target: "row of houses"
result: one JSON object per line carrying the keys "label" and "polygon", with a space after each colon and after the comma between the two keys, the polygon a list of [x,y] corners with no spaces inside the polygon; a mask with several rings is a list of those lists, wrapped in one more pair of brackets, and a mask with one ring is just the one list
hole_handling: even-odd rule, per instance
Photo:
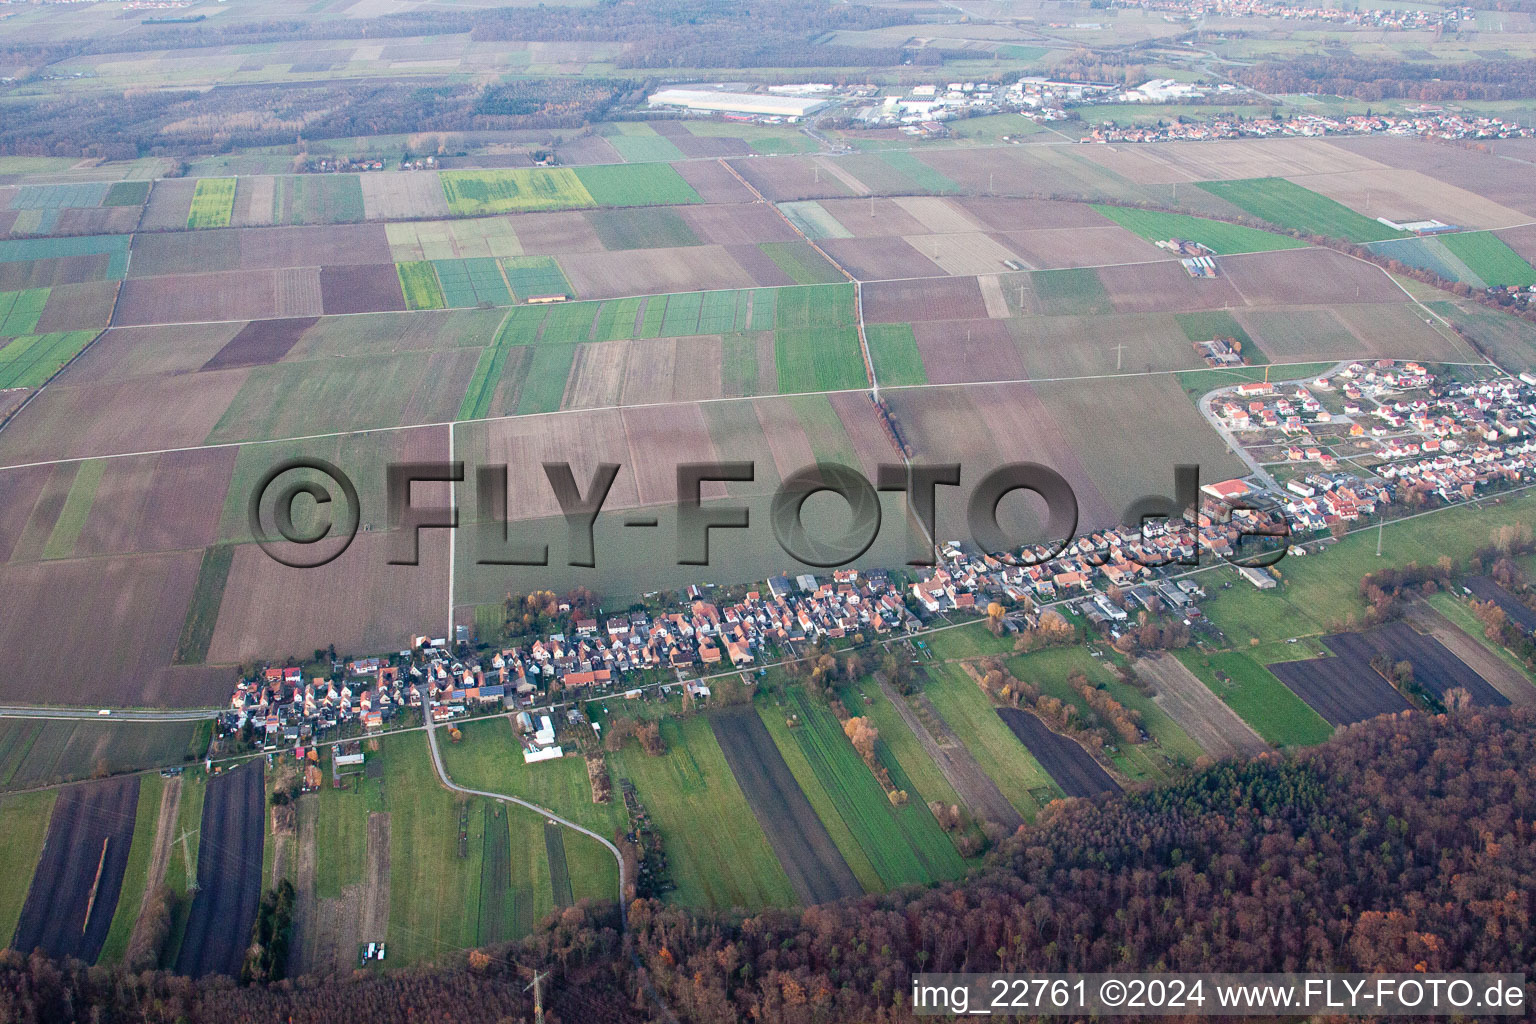
{"label": "row of houses", "polygon": [[1105,123],[1095,128],[1079,141],[1085,143],[1195,141],[1260,137],[1310,137],[1377,134],[1430,137],[1448,140],[1481,140],[1532,137],[1536,131],[1517,122],[1496,117],[1469,115],[1437,110],[1432,112],[1400,115],[1352,115],[1336,117],[1314,114],[1304,114],[1282,119],[1256,118],[1242,120],[1235,116],[1220,115],[1196,122],[1121,127]]}
{"label": "row of houses", "polygon": [[1454,29],[1464,23],[1475,23],[1476,11],[1467,6],[1409,8],[1390,8],[1342,7],[1335,5],[1306,6],[1280,0],[1111,0],[1110,7],[1133,8],[1155,11],[1186,20],[1197,20],[1204,17],[1267,18],[1289,21],[1323,21],[1327,23],[1396,30],[1432,29],[1446,27]]}

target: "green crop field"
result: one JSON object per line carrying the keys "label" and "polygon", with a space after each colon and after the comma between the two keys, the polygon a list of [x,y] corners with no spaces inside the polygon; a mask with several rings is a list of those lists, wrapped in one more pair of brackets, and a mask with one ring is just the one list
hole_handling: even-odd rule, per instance
{"label": "green crop field", "polygon": [[775,355],[779,388],[786,393],[844,390],[865,387],[868,382],[856,330],[852,327],[814,329],[781,329],[775,333]]}
{"label": "green crop field", "polygon": [[911,153],[904,151],[880,152],[877,158],[891,167],[914,184],[917,191],[936,194],[958,193],[962,190],[957,183],[922,161]]}
{"label": "green crop field", "polygon": [[1265,178],[1199,182],[1199,187],[1263,220],[1280,227],[1357,242],[1368,242],[1409,237],[1408,233],[1390,227],[1355,211],[1334,200],[1282,178]]}
{"label": "green crop field", "polygon": [[396,267],[407,308],[411,310],[434,309],[445,308],[446,302],[432,263],[424,260],[398,263]]}
{"label": "green crop field", "polygon": [[445,743],[442,747],[446,768],[455,782],[466,787],[524,798],[609,837],[625,822],[624,808],[617,792],[610,804],[594,804],[583,757],[573,756],[530,764],[524,762],[510,719],[501,717],[462,723],[462,740],[458,743]]}
{"label": "green crop field", "polygon": [[229,226],[234,207],[236,178],[204,178],[197,181],[186,226],[191,229]]}
{"label": "green crop field", "polygon": [[759,909],[770,906],[788,907],[795,904],[793,889],[728,766],[707,721],[701,714],[681,719],[665,719],[659,727],[668,752],[658,757],[645,753],[636,741],[609,758],[617,795],[621,778],[629,778],[661,835],[675,889],[667,895],[667,901],[694,907]]}
{"label": "green crop field", "polygon": [[16,930],[38,859],[41,855],[48,824],[57,796],[56,789],[0,797],[0,818],[5,824],[6,841],[0,844],[0,876],[6,880],[0,887],[0,941],[8,946]]}
{"label": "green crop field", "polygon": [[799,285],[839,283],[846,280],[836,267],[818,253],[805,241],[786,241],[782,242],[761,242],[758,247],[792,280]]}
{"label": "green crop field", "polygon": [[0,349],[0,390],[16,388],[35,388],[45,383],[97,336],[95,331],[74,331],[17,337]]}
{"label": "green crop field", "polygon": [[[868,765],[864,763],[844,733],[842,725],[829,710],[812,702],[799,687],[787,691],[788,709],[799,717],[800,724],[791,731],[839,814],[887,887],[925,883],[963,875],[964,863],[927,808],[909,790],[907,802],[898,808],[888,797]],[[891,779],[899,785],[894,770]]]}
{"label": "green crop field", "polygon": [[131,236],[118,235],[74,236],[51,238],[32,238],[0,239],[0,263],[25,262],[101,254],[109,256],[107,264],[100,276],[91,279],[120,280],[126,275]]}
{"label": "green crop field", "polygon": [[203,664],[212,640],[228,576],[233,561],[234,547],[226,544],[209,547],[204,552],[196,584],[173,660],[178,664]]}
{"label": "green crop field", "polygon": [[882,384],[890,386],[917,385],[927,383],[928,379],[910,324],[882,324],[865,326],[865,335],[877,380]]}
{"label": "green crop field", "polygon": [[440,172],[440,180],[451,213],[456,216],[475,216],[488,214],[578,208],[597,205],[597,201],[572,170],[565,168],[510,168],[506,169],[447,171]]}
{"label": "green crop field", "polygon": [[1112,314],[1114,309],[1107,292],[1095,271],[1090,268],[1075,268],[1031,273],[1028,280],[1031,288],[1046,315],[1081,315]]}
{"label": "green crop field", "polygon": [[[1325,720],[1264,667],[1242,652],[1204,653],[1190,649],[1175,652],[1179,660],[1268,742],[1280,745],[1303,746],[1322,742],[1332,735],[1333,729]],[[1224,674],[1224,679],[1217,679],[1217,671]]]}
{"label": "green crop field", "polygon": [[520,415],[554,412],[560,408],[575,354],[575,347],[571,345],[541,345],[533,351],[523,388],[519,398],[516,413]]}
{"label": "green crop field", "polygon": [[15,337],[32,334],[42,313],[52,289],[46,288],[36,288],[19,291],[0,292],[0,337]]}
{"label": "green crop field", "polygon": [[138,722],[44,719],[4,719],[0,721],[0,790],[17,790],[63,783],[101,774],[112,774],[178,764],[203,756],[211,737],[212,721],[162,722]]}
{"label": "green crop field", "polygon": [[1099,204],[1094,204],[1094,210],[1151,242],[1180,238],[1200,243],[1219,255],[1300,248],[1307,244],[1297,239],[1262,230],[1188,215]]}
{"label": "green crop field", "polygon": [[1199,312],[1175,314],[1175,319],[1186,336],[1191,342],[1211,340],[1218,338],[1232,338],[1241,343],[1245,360],[1262,356],[1245,330],[1226,309]]}
{"label": "green crop field", "polygon": [[1438,240],[1489,286],[1500,285],[1516,287],[1528,287],[1536,284],[1536,270],[1491,231],[1449,233],[1438,236]]}
{"label": "green crop field", "polygon": [[876,751],[881,752],[883,764],[888,758],[898,764],[915,789],[911,799],[921,799],[924,804],[934,801],[950,804],[965,805],[935,762],[927,755],[918,739],[904,721],[895,705],[886,697],[874,677],[866,677],[853,684],[845,684],[840,689],[839,696],[852,714],[869,717],[880,733]]}
{"label": "green crop field", "polygon": [[142,205],[147,201],[151,183],[145,179],[136,181],[121,181],[112,183],[100,204],[109,207]]}
{"label": "green crop field", "polygon": [[43,550],[43,558],[63,558],[71,555],[93,505],[97,489],[106,467],[105,460],[93,459],[79,464],[63,507]]}
{"label": "green crop field", "polygon": [[667,162],[684,159],[684,155],[671,140],[651,132],[647,134],[632,134],[622,133],[608,136],[607,141],[619,153],[623,160],[630,163],[651,162]]}
{"label": "green crop field", "polygon": [[597,165],[578,167],[573,171],[578,183],[591,199],[587,205],[612,206],[662,206],[699,203],[702,198],[670,165],[663,163]]}
{"label": "green crop field", "polygon": [[947,663],[927,663],[926,668],[927,679],[924,690],[936,708],[1008,800],[1026,819],[1033,820],[1045,803],[1060,797],[1061,793],[1055,782],[1004,723],[979,687],[959,666]]}
{"label": "green crop field", "polygon": [[521,256],[502,258],[501,264],[515,297],[521,301],[534,296],[570,295],[574,292],[555,259],[548,256]]}
{"label": "green crop field", "polygon": [[652,208],[603,210],[589,212],[586,217],[605,248],[611,250],[628,250],[654,248],[692,246],[702,244],[697,236],[679,214],[670,208],[656,207]]}

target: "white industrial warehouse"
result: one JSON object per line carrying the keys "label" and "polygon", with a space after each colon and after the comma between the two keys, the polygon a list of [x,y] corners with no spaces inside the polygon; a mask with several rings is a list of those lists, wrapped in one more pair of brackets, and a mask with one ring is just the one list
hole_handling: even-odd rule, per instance
{"label": "white industrial warehouse", "polygon": [[672,106],[698,112],[750,114],[794,118],[806,116],[827,107],[829,100],[810,97],[725,92],[712,90],[664,89],[651,95],[647,101],[651,107]]}

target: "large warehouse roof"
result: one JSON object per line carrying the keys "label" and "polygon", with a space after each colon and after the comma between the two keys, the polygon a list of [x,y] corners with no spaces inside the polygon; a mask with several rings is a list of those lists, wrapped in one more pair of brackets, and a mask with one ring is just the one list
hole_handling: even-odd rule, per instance
{"label": "large warehouse roof", "polygon": [[678,106],[697,111],[756,114],[792,117],[805,116],[827,106],[827,100],[814,98],[723,92],[711,90],[665,89],[650,96],[648,101],[651,106]]}

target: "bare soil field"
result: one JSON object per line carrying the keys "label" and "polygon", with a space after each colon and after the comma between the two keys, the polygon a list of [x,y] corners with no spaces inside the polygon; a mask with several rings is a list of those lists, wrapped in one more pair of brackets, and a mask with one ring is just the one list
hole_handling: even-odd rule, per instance
{"label": "bare soil field", "polygon": [[1372,168],[1368,170],[1338,174],[1303,175],[1290,178],[1295,183],[1333,199],[1368,217],[1384,217],[1400,223],[1432,218],[1463,227],[1494,228],[1529,220],[1527,215],[1463,188],[1437,180],[1414,169]]}
{"label": "bare soil field", "polygon": [[754,202],[754,195],[722,163],[710,161],[686,161],[671,165],[688,184],[693,187],[705,204],[739,204]]}
{"label": "bare soil field", "polygon": [[1332,725],[1350,724],[1380,715],[1409,710],[1409,702],[1371,666],[1368,652],[1364,658],[1328,657],[1272,664],[1266,668]]}
{"label": "bare soil field", "polygon": [[244,175],[237,179],[236,194],[231,216],[231,224],[236,227],[265,226],[273,223],[277,178],[271,175]]}
{"label": "bare soil field", "polygon": [[[101,706],[127,702],[152,706],[204,705],[221,699],[215,695],[172,691],[173,678],[160,671],[171,663],[201,562],[201,550],[92,559],[65,559],[10,565],[0,570],[0,601],[11,610],[0,622],[0,639],[14,652],[10,669],[0,683],[6,700],[36,700],[35,679],[59,681],[50,698],[61,703]],[[51,638],[45,647],[34,642],[39,635]]]}
{"label": "bare soil field", "polygon": [[55,466],[42,465],[18,469],[0,470],[0,561],[9,561],[33,514],[40,497],[55,471]]}
{"label": "bare soil field", "polygon": [[1521,227],[1498,231],[1498,236],[1518,254],[1528,262],[1536,261],[1536,225],[1528,225]]}
{"label": "bare soil field", "polygon": [[756,244],[726,245],[724,251],[759,285],[769,287],[789,286],[797,283],[761,248]]}
{"label": "bare soil field", "polygon": [[1134,234],[1116,225],[1075,228],[1047,228],[1005,232],[1001,236],[1022,262],[1033,269],[1052,269],[1132,263],[1166,259],[1167,254]]}
{"label": "bare soil field", "polygon": [[1406,660],[1412,665],[1414,681],[1443,700],[1449,689],[1460,687],[1466,689],[1477,706],[1508,706],[1510,701],[1435,639],[1418,632],[1405,622],[1394,621],[1360,633],[1347,633],[1324,637],[1324,643],[1342,658],[1368,661],[1376,654],[1386,655],[1393,664]]}
{"label": "bare soil field", "polygon": [[447,201],[436,173],[367,174],[360,175],[358,180],[363,194],[365,214],[368,220],[403,220],[440,218],[450,216]]}
{"label": "bare soil field", "polygon": [[1012,315],[1004,294],[1000,274],[980,275],[977,279],[988,317],[995,319],[1007,319]]}
{"label": "bare soil field", "polygon": [[197,180],[192,178],[157,179],[153,185],[139,225],[140,231],[185,231]]}
{"label": "bare soil field", "polygon": [[606,140],[597,135],[582,135],[561,144],[559,150],[561,162],[570,166],[582,166],[594,164],[610,164],[622,162],[622,158]]}
{"label": "bare soil field", "polygon": [[1020,380],[1028,376],[1023,359],[1006,322],[998,319],[919,322],[913,325],[913,332],[930,384],[947,384],[982,381]]}
{"label": "bare soil field", "polygon": [[[172,551],[206,546],[216,540],[220,514],[238,454],[232,449],[198,449],[166,453],[149,457],[151,466],[141,502],[136,495],[125,497],[123,505],[140,508],[128,551]],[[98,487],[98,498],[82,533],[81,542],[85,542],[95,534],[97,516],[116,514]],[[132,483],[137,487],[145,476],[135,473]]]}
{"label": "bare soil field", "polygon": [[1528,164],[1469,149],[1412,139],[1361,136],[1336,140],[1329,145],[1360,157],[1392,167],[1416,171],[1458,189],[1465,189],[1489,201],[1518,210],[1527,215],[1536,215],[1536,178]]}
{"label": "bare soil field", "polygon": [[972,216],[955,200],[939,197],[915,196],[894,199],[895,203],[910,216],[921,224],[926,232],[940,234],[959,234],[981,232],[985,231],[985,225]]}
{"label": "bare soil field", "polygon": [[1102,226],[1103,218],[1089,206],[1080,203],[1058,202],[1046,200],[976,196],[951,200],[989,231],[1005,233],[1057,229],[1095,229]]}
{"label": "bare soil field", "polygon": [[528,255],[562,255],[568,253],[603,252],[605,248],[591,224],[582,213],[571,211],[521,213],[508,217],[524,253]]}
{"label": "bare soil field", "polygon": [[1257,755],[1269,749],[1269,745],[1226,704],[1175,657],[1159,652],[1137,660],[1134,664],[1136,671],[1154,684],[1157,692],[1153,699],[1205,752],[1216,758]]}
{"label": "bare soil field", "polygon": [[59,210],[53,233],[59,235],[84,235],[128,233],[136,229],[140,215],[140,208],[135,206],[118,206],[95,208],[67,208]]}
{"label": "bare soil field", "polygon": [[381,263],[373,265],[325,266],[320,268],[319,281],[324,312],[328,315],[391,311],[403,311],[406,305],[394,263]]}
{"label": "bare soil field", "polygon": [[729,161],[731,167],[770,201],[779,202],[828,197],[846,197],[857,193],[814,158],[797,156],[780,157],[756,157]]}
{"label": "bare soil field", "polygon": [[995,237],[981,232],[935,234],[909,237],[906,241],[925,257],[938,265],[947,274],[962,276],[1000,272],[1006,270],[1005,261],[1018,259],[1018,254]]}
{"label": "bare soil field", "polygon": [[863,890],[805,796],[753,705],[747,704],[709,715],[710,725],[724,757],[786,873],[800,903],[808,906],[862,894]]}
{"label": "bare soil field", "polygon": [[253,543],[236,548],[207,662],[229,664],[255,658],[305,654],[331,643],[347,650],[394,650],[428,624],[442,620],[446,600],[448,539],[444,531],[426,530],[419,537],[419,565],[390,565],[392,535],[384,532],[361,533],[341,557],[318,569],[294,569],[277,563]]}
{"label": "bare soil field", "polygon": [[262,270],[179,275],[124,281],[113,323],[117,326],[260,319],[270,317],[319,316],[322,312],[318,267],[280,271]]}
{"label": "bare soil field", "polygon": [[[1381,166],[1377,160],[1331,141],[1286,138],[1258,140],[1222,140],[1207,142],[1169,142],[1150,147],[1112,147],[1118,150],[1147,148],[1150,161],[1166,160],[1170,168],[1184,172],[1195,180],[1221,180],[1281,176],[1285,177],[1373,170]],[[1097,161],[1107,147],[1085,146],[1082,155]],[[1164,175],[1160,181],[1186,180]],[[1113,158],[1122,163],[1125,158],[1118,152]]]}
{"label": "bare soil field", "polygon": [[974,277],[952,277],[875,283],[863,288],[864,315],[867,321],[877,323],[894,323],[936,320],[986,319],[986,307]]}
{"label": "bare soil field", "polygon": [[58,286],[53,289],[35,327],[35,333],[42,334],[60,331],[85,330],[98,330],[105,327],[110,320],[118,288],[117,282],[103,281]]}
{"label": "bare soil field", "polygon": [[243,322],[218,324],[179,325],[110,329],[78,357],[50,387],[112,382],[136,376],[184,374],[199,370],[244,328]]}
{"label": "bare soil field", "polygon": [[1191,277],[1178,262],[1163,261],[1098,268],[1097,273],[1117,311],[1127,313],[1166,311],[1179,312],[1244,306],[1243,296],[1224,278],[1210,279]]}
{"label": "bare soil field", "polygon": [[262,762],[256,759],[208,781],[205,794],[198,847],[198,889],[189,912],[185,932],[176,961],[176,973],[196,978],[212,974],[238,975],[256,915],[262,888],[262,868],[265,825],[265,798]]}
{"label": "bare soil field", "polygon": [[880,684],[883,693],[972,814],[976,818],[1000,825],[1010,834],[1024,823],[1023,818],[1007,799],[924,693],[903,696],[882,679]]}
{"label": "bare soil field", "polygon": [[696,136],[686,131],[675,133],[664,132],[658,125],[658,133],[666,136],[688,158],[713,157],[732,157],[748,155],[752,152],[750,145],[742,139],[720,136]]}
{"label": "bare soil field", "polygon": [[[922,254],[907,240],[897,237],[863,237],[844,239],[823,238],[818,244],[835,261],[859,279],[865,281],[935,276],[946,272]],[[929,242],[925,236],[921,241],[925,246]]]}
{"label": "bare soil field", "polygon": [[74,256],[13,261],[0,263],[0,291],[11,291],[39,287],[55,287],[63,285],[105,280],[110,277],[109,270],[112,257],[104,252]]}
{"label": "bare soil field", "polygon": [[234,370],[195,375],[137,378],[119,382],[73,386],[53,385],[42,392],[0,434],[0,466],[50,459],[96,456],[202,444],[244,381],[250,370]]}
{"label": "bare soil field", "polygon": [[1372,265],[1328,249],[1293,249],[1225,257],[1218,260],[1219,269],[1248,304],[1259,306],[1278,306],[1298,304],[1329,305],[1355,303],[1383,303],[1407,301],[1407,297],[1384,272]]}
{"label": "bare soil field", "polygon": [[1464,340],[1448,331],[1442,332],[1426,321],[1424,313],[1416,304],[1396,302],[1385,304],[1354,304],[1342,305],[1333,310],[1338,319],[1363,343],[1369,353],[1385,358],[1480,362],[1482,358]]}
{"label": "bare soil field", "polygon": [[621,391],[627,382],[625,364],[634,346],[653,344],[662,339],[656,339],[649,343],[622,341],[612,341],[577,345],[562,408],[570,409],[600,407],[607,408],[621,403]]}
{"label": "bare soil field", "polygon": [[1512,704],[1523,706],[1536,705],[1536,688],[1525,674],[1495,653],[1477,639],[1461,629],[1428,603],[1418,602],[1409,607],[1406,617],[1413,627],[1438,641],[1453,655],[1500,693]]}
{"label": "bare soil field", "polygon": [[283,358],[304,333],[318,322],[318,317],[309,317],[252,321],[245,325],[233,339],[216,353],[200,368],[205,371],[239,368],[270,364]]}
{"label": "bare soil field", "polygon": [[1060,317],[1023,317],[1008,323],[1024,359],[1025,377],[1039,379],[1086,377],[1119,372],[1130,373],[1203,368],[1206,364],[1198,357],[1174,317],[1168,314],[1115,314],[1106,316]]}
{"label": "bare soil field", "polygon": [[[713,461],[716,456],[707,426],[697,405],[672,405],[621,410],[624,431],[630,450],[629,460],[633,466],[639,503],[645,505],[673,502],[677,497],[676,467],[681,463]],[[716,483],[717,496],[723,496],[723,488]],[[705,497],[715,496],[706,491]]]}
{"label": "bare soil field", "polygon": [[39,947],[52,957],[73,957],[91,964],[101,950],[115,912],[133,837],[140,779],[130,776],[116,779],[68,786],[60,791],[51,816],[40,860],[37,864],[11,947],[29,952]]}
{"label": "bare soil field", "polygon": [[724,205],[701,205],[678,208],[677,212],[704,243],[730,246],[775,241],[793,241],[799,237],[778,212],[763,203]]}
{"label": "bare soil field", "polygon": [[[599,462],[620,463],[622,467],[604,508],[632,508],[639,504],[629,441],[620,412],[611,409],[516,417],[463,425],[456,430],[456,455],[470,464],[508,464],[510,479],[535,482],[515,496],[507,512],[512,521],[549,519],[560,515],[559,505],[546,483],[541,463],[548,461],[570,462],[576,480],[585,486]],[[665,444],[652,449],[648,458],[670,462]]]}
{"label": "bare soil field", "polygon": [[189,232],[135,235],[129,274],[135,278],[229,270],[255,270],[390,262],[391,253],[383,224],[340,225],[218,229]]}
{"label": "bare soil field", "polygon": [[889,198],[855,199],[822,199],[820,206],[856,238],[901,236],[927,233],[928,228],[900,206],[897,201]]}
{"label": "bare soil field", "polygon": [[1476,576],[1465,581],[1465,585],[1479,601],[1493,601],[1503,610],[1509,620],[1528,632],[1536,630],[1536,613],[1522,603],[1504,587],[1488,576]]}
{"label": "bare soil field", "polygon": [[751,403],[772,457],[774,471],[780,480],[815,462],[816,456],[801,419],[790,400],[758,399]]}
{"label": "bare soil field", "polygon": [[1007,726],[1037,760],[1068,797],[1091,797],[1103,792],[1118,792],[1120,787],[1114,780],[1085,749],[1073,740],[1055,733],[1029,711],[1008,707],[999,707],[997,712]]}
{"label": "bare soil field", "polygon": [[690,246],[674,248],[577,254],[563,257],[560,262],[577,295],[583,298],[606,298],[636,295],[749,287],[758,284],[721,246]]}

